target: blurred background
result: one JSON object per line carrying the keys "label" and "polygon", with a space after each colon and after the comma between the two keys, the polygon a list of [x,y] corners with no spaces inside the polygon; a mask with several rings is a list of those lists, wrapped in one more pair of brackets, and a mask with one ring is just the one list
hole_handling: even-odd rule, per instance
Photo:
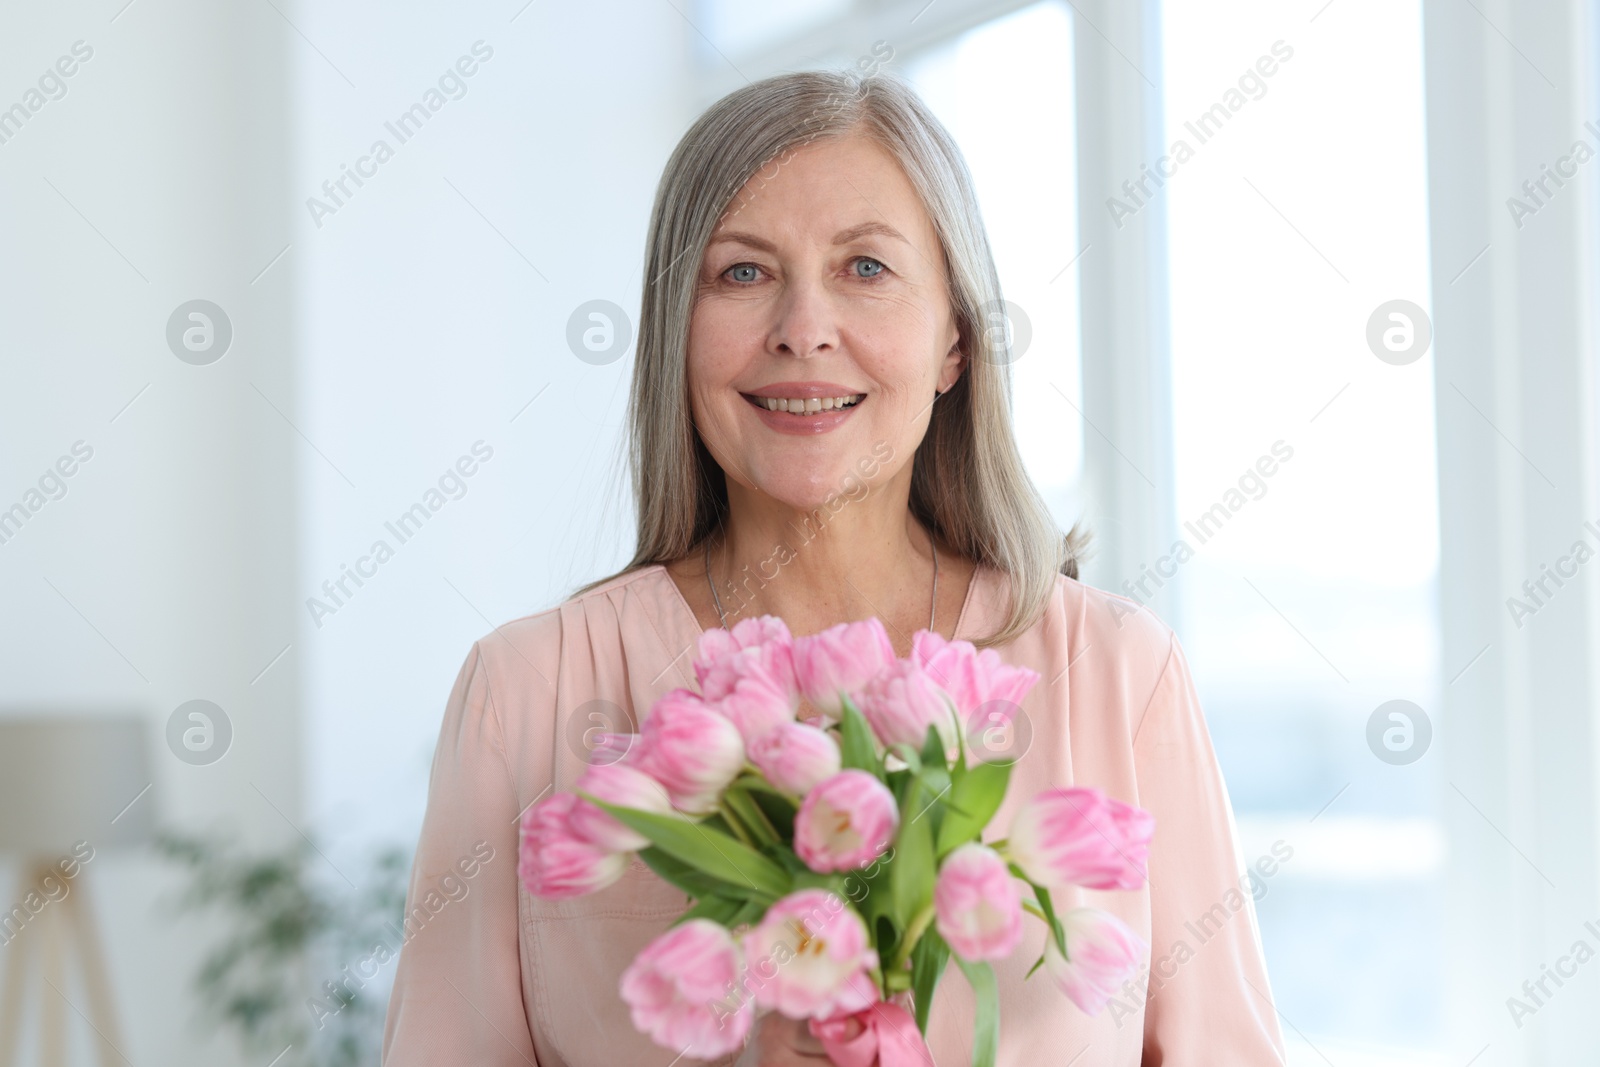
{"label": "blurred background", "polygon": [[0,1063],[374,1064],[393,963],[363,958],[384,923],[398,917],[444,701],[470,644],[499,622],[548,607],[629,558],[632,528],[618,453],[650,200],[667,154],[703,107],[749,80],[810,65],[892,70],[912,80],[961,144],[974,175],[1007,298],[1018,430],[1031,472],[1064,525],[1083,519],[1096,538],[1086,580],[1145,602],[1178,629],[1197,679],[1249,862],[1290,854],[1256,889],[1261,934],[1292,1065],[1549,1065],[1591,1062],[1600,1043],[1600,711],[1595,340],[1600,11],[1581,0],[1167,0],[621,0],[318,5],[294,0],[98,0],[0,11],[0,904]]}

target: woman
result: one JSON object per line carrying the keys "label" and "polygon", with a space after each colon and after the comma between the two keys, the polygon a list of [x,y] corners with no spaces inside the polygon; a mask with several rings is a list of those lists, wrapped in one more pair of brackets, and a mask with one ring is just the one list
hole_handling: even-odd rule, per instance
{"label": "woman", "polygon": [[[628,567],[552,609],[502,626],[473,646],[447,704],[407,906],[414,921],[399,962],[386,1031],[384,1063],[571,1066],[686,1063],[634,1031],[617,990],[621,971],[684,907],[684,896],[636,860],[618,884],[576,900],[546,901],[521,890],[515,877],[518,815],[550,790],[571,790],[595,731],[631,730],[661,692],[694,683],[690,660],[699,631],[759,614],[779,615],[797,636],[876,614],[902,657],[919,628],[972,641],[1040,674],[1013,735],[999,740],[1018,761],[996,825],[1005,826],[1020,800],[1051,786],[1090,785],[1155,814],[1148,887],[1136,892],[1081,892],[1065,903],[1112,910],[1152,946],[1149,964],[1098,1017],[1081,1014],[1041,972],[1023,982],[1045,932],[1031,917],[1025,948],[999,965],[1003,1065],[1277,1065],[1283,1058],[1247,889],[1241,896],[1230,808],[1184,658],[1169,628],[1131,602],[1076,582],[1077,537],[1061,535],[1023,471],[1011,432],[1004,353],[985,324],[1001,293],[966,168],[948,134],[906,86],[894,78],[800,72],[736,90],[695,122],[667,164],[653,211],[629,421],[640,546]],[[971,991],[952,969],[936,993],[927,1040],[939,1064],[960,1064],[970,1054]],[[766,1015],[735,1062],[745,1066],[814,1063],[824,1054],[801,1025]],[[429,890],[464,857],[492,852],[465,898],[443,901]]]}

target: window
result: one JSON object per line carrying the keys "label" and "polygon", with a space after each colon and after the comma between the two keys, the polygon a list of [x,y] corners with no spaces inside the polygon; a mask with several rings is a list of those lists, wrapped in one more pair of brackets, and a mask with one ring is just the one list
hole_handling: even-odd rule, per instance
{"label": "window", "polygon": [[[1166,144],[1175,147],[1164,186],[1170,221],[1171,342],[1178,533],[1195,552],[1180,568],[1180,625],[1232,796],[1248,862],[1281,839],[1295,850],[1256,906],[1291,1063],[1413,1064],[1442,1051],[1443,831],[1437,808],[1439,753],[1400,763],[1427,745],[1422,723],[1381,716],[1375,748],[1368,746],[1368,721],[1385,701],[1409,700],[1439,725],[1438,527],[1432,353],[1402,367],[1379,360],[1366,343],[1367,323],[1379,306],[1397,298],[1430,307],[1420,4],[1346,5],[1307,18],[1267,3],[1164,6]],[[1361,78],[1349,78],[1351,55],[1361,55]]]}
{"label": "window", "polygon": [[1064,5],[1047,1],[994,20],[932,48],[903,57],[902,70],[958,142],[972,172],[1006,300],[1014,309],[1008,327],[1014,351],[1011,367],[1017,438],[1028,470],[1064,530],[1081,514],[1082,432],[1078,332],[1076,171],[1071,11]]}

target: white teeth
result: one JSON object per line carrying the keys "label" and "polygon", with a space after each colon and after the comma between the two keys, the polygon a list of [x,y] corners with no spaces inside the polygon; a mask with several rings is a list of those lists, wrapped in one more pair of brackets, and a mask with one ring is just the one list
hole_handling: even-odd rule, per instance
{"label": "white teeth", "polygon": [[799,414],[813,414],[817,412],[851,407],[863,398],[864,394],[828,398],[755,398],[770,411],[781,411]]}

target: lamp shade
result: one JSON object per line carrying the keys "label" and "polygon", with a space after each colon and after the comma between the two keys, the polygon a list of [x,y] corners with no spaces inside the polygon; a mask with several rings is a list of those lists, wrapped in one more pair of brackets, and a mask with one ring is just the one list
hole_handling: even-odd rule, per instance
{"label": "lamp shade", "polygon": [[147,843],[152,837],[155,824],[154,797],[139,794],[153,783],[145,722],[138,716],[56,717],[0,718],[0,851],[43,857],[66,851],[80,839],[96,848]]}

